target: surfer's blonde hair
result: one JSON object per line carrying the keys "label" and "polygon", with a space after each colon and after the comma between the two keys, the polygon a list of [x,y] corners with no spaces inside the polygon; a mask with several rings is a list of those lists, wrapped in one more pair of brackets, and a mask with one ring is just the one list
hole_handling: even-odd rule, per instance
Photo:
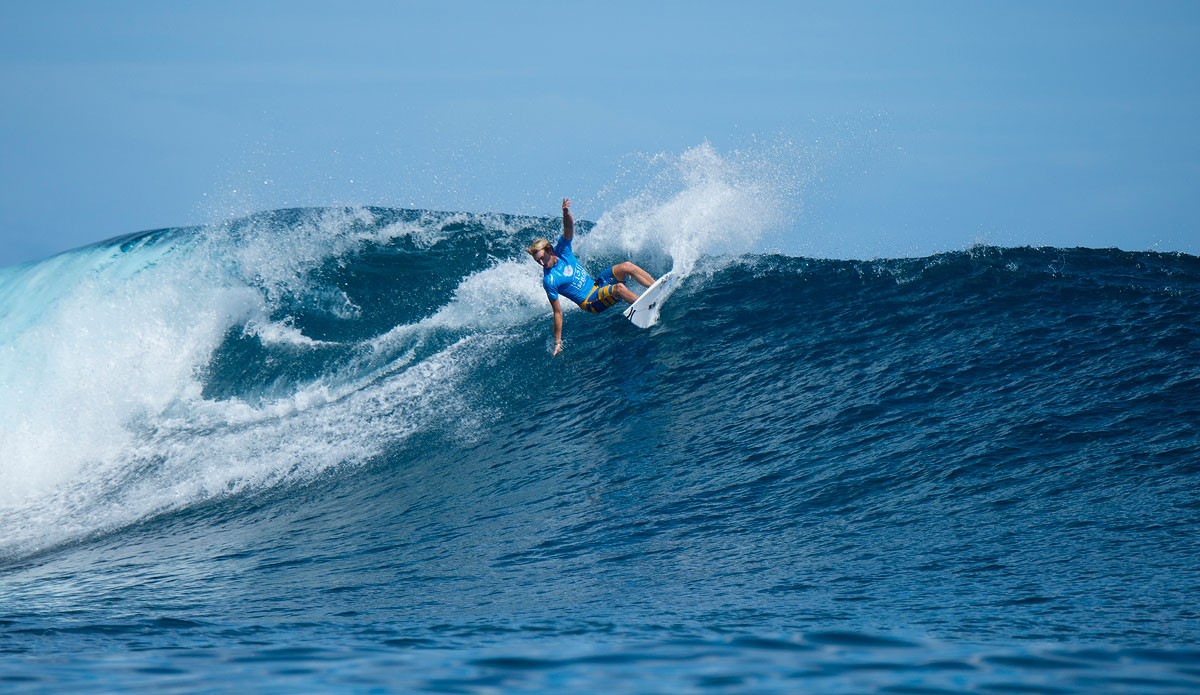
{"label": "surfer's blonde hair", "polygon": [[539,238],[534,240],[526,250],[531,256],[535,256],[538,251],[552,247],[550,243],[547,239]]}

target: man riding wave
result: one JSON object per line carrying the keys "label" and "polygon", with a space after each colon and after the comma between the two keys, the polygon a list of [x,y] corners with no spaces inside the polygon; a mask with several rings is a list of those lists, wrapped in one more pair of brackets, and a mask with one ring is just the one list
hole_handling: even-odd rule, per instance
{"label": "man riding wave", "polygon": [[554,355],[562,351],[562,310],[559,300],[561,294],[591,313],[599,313],[612,306],[619,300],[632,304],[638,297],[622,283],[631,276],[644,287],[654,284],[654,277],[629,260],[606,269],[594,280],[572,252],[574,225],[568,198],[562,200],[563,236],[553,247],[547,239],[536,239],[526,250],[543,269],[543,285],[553,311]]}

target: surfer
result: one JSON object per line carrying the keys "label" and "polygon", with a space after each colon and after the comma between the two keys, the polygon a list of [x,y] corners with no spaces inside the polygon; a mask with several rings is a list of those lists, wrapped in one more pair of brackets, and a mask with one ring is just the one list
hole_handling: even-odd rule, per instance
{"label": "surfer", "polygon": [[562,310],[559,300],[560,293],[591,313],[599,313],[612,306],[619,300],[632,304],[638,297],[622,283],[631,277],[644,287],[654,284],[654,277],[628,260],[606,269],[594,280],[573,253],[572,246],[574,225],[569,199],[563,198],[562,205],[563,236],[553,247],[547,239],[538,238],[526,250],[543,268],[543,285],[553,311],[554,357],[562,351]]}

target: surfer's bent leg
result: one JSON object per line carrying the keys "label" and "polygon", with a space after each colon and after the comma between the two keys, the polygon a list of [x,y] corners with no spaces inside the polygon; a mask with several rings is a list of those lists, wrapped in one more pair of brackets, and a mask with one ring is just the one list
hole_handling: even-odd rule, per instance
{"label": "surfer's bent leg", "polygon": [[[597,277],[595,282],[597,288],[603,287],[617,298],[627,303],[631,304],[636,301],[637,295],[630,290],[623,284],[623,280],[628,276],[619,277],[616,272],[620,266],[615,266],[604,271]],[[607,303],[606,308],[612,305]]]}
{"label": "surfer's bent leg", "polygon": [[584,309],[593,313],[599,313],[615,304],[619,300],[630,304],[637,300],[637,296],[623,284],[617,280],[611,269],[606,269],[596,278],[595,283],[590,293],[580,305]]}
{"label": "surfer's bent leg", "polygon": [[636,281],[644,287],[648,287],[653,284],[654,278],[644,270],[630,261],[628,261],[615,265],[612,269],[612,273],[618,282],[624,282],[627,278],[632,276]]}

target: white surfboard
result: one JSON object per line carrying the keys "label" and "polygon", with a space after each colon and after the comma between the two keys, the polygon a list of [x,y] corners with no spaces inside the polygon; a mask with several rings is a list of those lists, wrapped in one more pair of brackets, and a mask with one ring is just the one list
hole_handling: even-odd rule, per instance
{"label": "white surfboard", "polygon": [[675,277],[672,272],[668,272],[655,281],[639,298],[624,311],[624,315],[631,323],[641,328],[648,328],[657,323],[661,306],[675,288]]}

